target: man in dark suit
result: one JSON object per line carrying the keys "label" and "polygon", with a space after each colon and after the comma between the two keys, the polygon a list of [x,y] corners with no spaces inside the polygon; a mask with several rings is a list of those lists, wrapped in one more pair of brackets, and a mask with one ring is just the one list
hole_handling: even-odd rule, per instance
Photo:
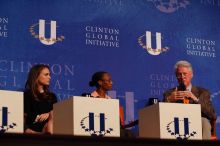
{"label": "man in dark suit", "polygon": [[191,84],[191,81],[193,77],[193,71],[192,67],[190,63],[186,61],[178,61],[175,65],[175,72],[177,80],[179,84],[178,86],[165,92],[164,95],[164,101],[167,102],[172,102],[185,103],[185,102],[193,104],[199,104],[201,105],[202,123],[203,139],[211,139],[211,127],[212,129],[210,122],[211,122],[217,119],[216,118],[215,112],[210,99],[210,95],[209,91],[203,88],[195,86]]}

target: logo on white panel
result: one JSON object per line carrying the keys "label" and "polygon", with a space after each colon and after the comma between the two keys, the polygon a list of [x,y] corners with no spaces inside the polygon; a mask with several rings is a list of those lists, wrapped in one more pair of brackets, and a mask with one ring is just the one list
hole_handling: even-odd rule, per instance
{"label": "logo on white panel", "polygon": [[138,42],[141,47],[146,50],[149,54],[154,55],[158,55],[164,52],[167,52],[169,49],[169,47],[164,47],[163,49],[162,44],[162,36],[160,32],[156,32],[156,48],[153,48],[152,45],[152,33],[150,31],[146,31],[146,33],[138,38]]}
{"label": "logo on white panel", "polygon": [[0,129],[0,133],[4,133],[8,131],[10,129],[14,129],[15,125],[16,126],[18,125],[14,122],[10,124],[8,122],[8,115],[9,111],[8,113],[8,107],[3,107],[0,109],[1,117],[1,122]]}
{"label": "logo on white panel", "polygon": [[[91,112],[90,112],[88,116],[85,117],[81,120],[80,125],[83,130],[88,133],[90,133],[91,136],[101,136],[101,137],[106,135],[107,134],[111,134],[111,133],[113,130],[113,128],[106,128],[105,120],[107,120],[107,118],[106,118],[104,113],[101,113],[97,115]],[[98,122],[99,120],[99,126],[97,127],[95,127],[96,123],[94,122]]]}
{"label": "logo on white panel", "polygon": [[[44,44],[45,45],[52,45],[57,42],[61,42],[66,38],[62,35],[59,35],[57,38],[57,22],[55,21],[51,21],[48,23],[44,22],[46,21],[41,19],[40,18],[39,23],[34,24],[30,26],[29,31],[33,37],[40,40],[40,42]],[[46,37],[46,33],[47,31],[50,32],[50,37]],[[48,25],[50,26],[50,30],[46,30],[46,26]],[[38,30],[38,34],[37,32]]]}
{"label": "logo on white panel", "polygon": [[190,3],[189,0],[148,0],[151,2],[155,5],[156,8],[162,12],[167,13],[172,13],[180,9],[181,8],[186,8],[189,3]]}
{"label": "logo on white panel", "polygon": [[[177,117],[174,117],[174,120],[167,124],[167,132],[171,134],[170,135],[174,137],[179,140],[190,139],[188,138],[193,137],[198,133],[195,131],[191,131],[189,119],[187,118],[183,118],[185,119],[181,120]],[[184,130],[181,130],[182,129]]]}

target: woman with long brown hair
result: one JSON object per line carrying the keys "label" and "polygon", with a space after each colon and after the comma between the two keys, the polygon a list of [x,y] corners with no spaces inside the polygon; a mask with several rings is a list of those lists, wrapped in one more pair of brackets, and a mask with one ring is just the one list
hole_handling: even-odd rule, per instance
{"label": "woman with long brown hair", "polygon": [[24,132],[27,133],[53,133],[53,114],[52,110],[53,108],[53,104],[57,102],[57,100],[56,95],[52,92],[50,92],[49,87],[50,81],[51,79],[49,66],[42,64],[37,64],[32,67],[29,72],[25,87],[24,98],[24,118],[25,116],[24,123]]}

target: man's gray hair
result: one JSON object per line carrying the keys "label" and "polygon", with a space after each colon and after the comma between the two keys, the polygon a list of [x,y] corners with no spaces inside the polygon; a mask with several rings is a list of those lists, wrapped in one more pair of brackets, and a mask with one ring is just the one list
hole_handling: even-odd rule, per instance
{"label": "man's gray hair", "polygon": [[181,66],[181,67],[185,67],[189,68],[190,71],[193,72],[192,66],[188,61],[182,60],[180,61],[179,61],[175,64],[174,68],[176,73],[177,69],[177,68]]}

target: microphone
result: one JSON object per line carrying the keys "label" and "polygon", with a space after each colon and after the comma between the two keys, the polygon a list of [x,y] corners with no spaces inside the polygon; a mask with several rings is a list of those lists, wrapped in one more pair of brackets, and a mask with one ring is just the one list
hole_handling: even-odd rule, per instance
{"label": "microphone", "polygon": [[177,89],[179,90],[177,91],[186,91],[186,87],[183,81],[181,80]]}
{"label": "microphone", "polygon": [[[186,87],[182,79],[179,83],[178,90],[179,91],[186,91]],[[189,98],[187,97],[183,97],[185,98],[181,101],[181,100],[177,101],[180,103],[189,104]]]}

